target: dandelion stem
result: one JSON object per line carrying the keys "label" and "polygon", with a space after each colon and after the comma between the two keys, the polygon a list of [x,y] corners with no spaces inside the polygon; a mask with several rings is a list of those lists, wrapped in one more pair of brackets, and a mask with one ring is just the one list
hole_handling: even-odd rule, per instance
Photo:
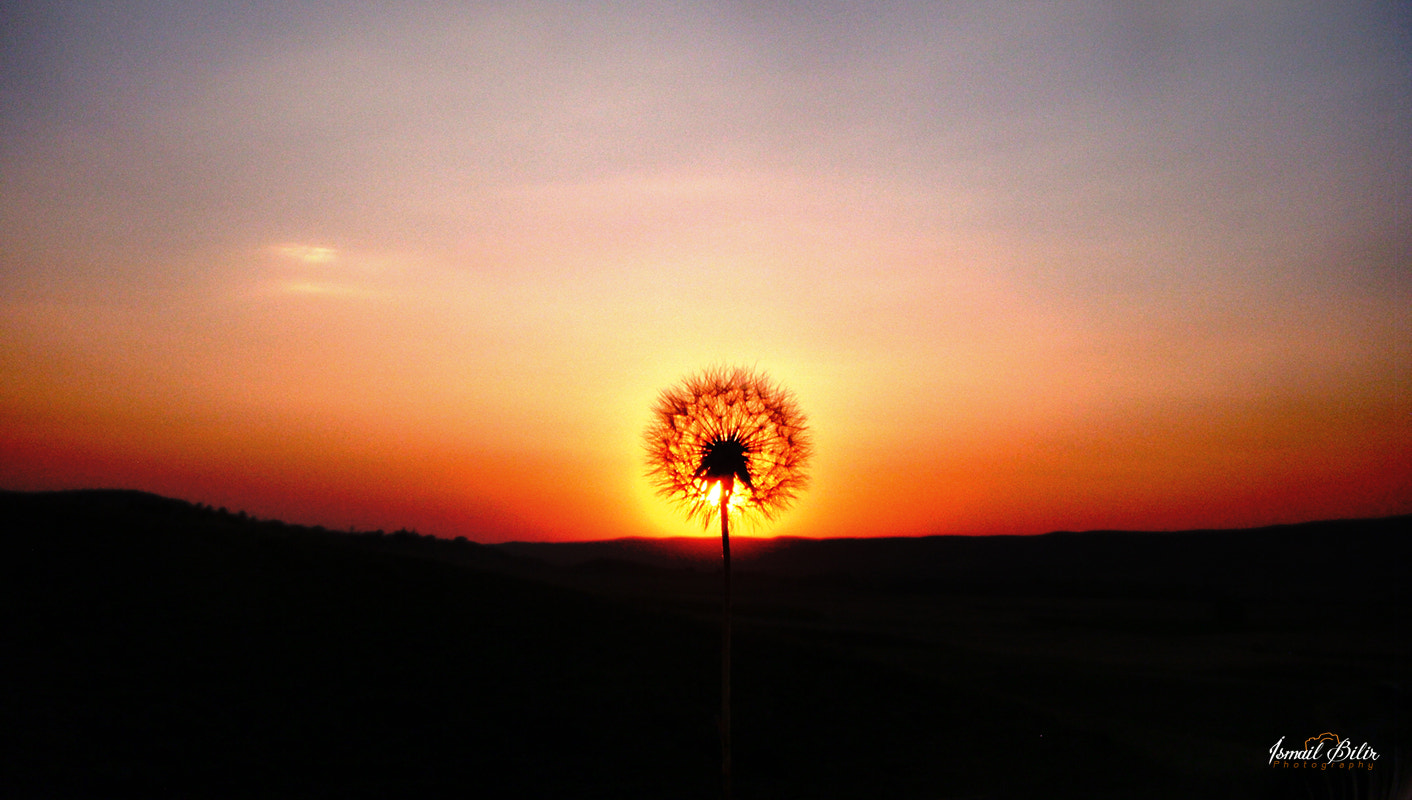
{"label": "dandelion stem", "polygon": [[729,530],[728,522],[731,481],[727,478],[723,483],[720,501],[720,516],[723,556],[722,657],[722,691],[721,730],[723,797],[727,800],[731,797],[731,585]]}

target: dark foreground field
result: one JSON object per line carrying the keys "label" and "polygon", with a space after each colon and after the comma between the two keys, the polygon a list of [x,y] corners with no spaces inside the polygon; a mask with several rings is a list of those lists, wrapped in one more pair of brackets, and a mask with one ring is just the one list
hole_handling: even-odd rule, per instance
{"label": "dark foreground field", "polygon": [[[713,547],[629,541],[583,545],[479,545],[406,535],[345,534],[262,522],[135,492],[0,494],[0,664],[0,797],[717,797],[718,583]],[[1066,534],[1021,538],[739,542],[734,687],[737,798],[903,798],[1202,797],[1380,798],[1408,796],[1408,570],[1403,518],[1216,533]],[[1268,766],[1269,749],[1283,736],[1286,748],[1327,730],[1380,753],[1372,771],[1279,769]]]}

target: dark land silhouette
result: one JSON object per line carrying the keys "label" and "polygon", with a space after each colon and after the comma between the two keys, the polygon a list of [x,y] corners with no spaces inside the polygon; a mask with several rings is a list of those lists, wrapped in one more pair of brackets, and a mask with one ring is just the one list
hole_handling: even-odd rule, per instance
{"label": "dark land silhouette", "polygon": [[[136,492],[0,493],[0,662],[4,669],[0,795],[15,797],[717,797],[720,546],[718,539],[486,545],[399,533],[355,533],[294,526]],[[735,567],[734,794],[739,798],[1400,797],[1407,793],[1408,561],[1405,517],[1244,530],[1176,533],[1059,533],[1033,537],[814,540],[733,538]],[[1327,732],[1371,744],[1381,755],[1372,771],[1269,768],[1269,748]]]}

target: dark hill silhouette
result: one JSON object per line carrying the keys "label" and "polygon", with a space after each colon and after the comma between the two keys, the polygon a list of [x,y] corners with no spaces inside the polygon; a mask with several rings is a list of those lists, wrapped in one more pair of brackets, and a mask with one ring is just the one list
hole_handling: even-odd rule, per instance
{"label": "dark hill silhouette", "polygon": [[[1164,596],[1205,599],[1229,616],[1249,606],[1300,606],[1307,618],[1332,618],[1355,606],[1361,615],[1387,616],[1402,605],[1411,517],[1316,522],[1250,529],[1173,532],[1059,532],[1037,536],[1021,536],[809,539],[785,537],[770,539],[734,537],[733,559],[739,572],[818,586],[891,593],[1093,597]],[[677,571],[720,571],[719,540],[710,537],[661,539],[628,538],[605,541],[562,543],[508,543],[491,546],[506,553],[577,570],[582,575],[606,572],[618,577],[635,575],[647,580],[654,574],[628,565]]]}
{"label": "dark hill silhouette", "polygon": [[[398,532],[349,533],[294,526],[138,492],[0,493],[0,662],[6,671],[0,794],[19,797],[212,796],[704,797],[717,795],[714,540],[646,541],[487,546]],[[739,548],[735,761],[737,797],[1391,797],[1395,755],[1406,746],[1407,570],[1402,518],[1229,532],[868,540],[753,540]],[[1272,771],[1265,763],[1270,745],[1326,731],[1369,742],[1386,756],[1376,770],[1355,775]]]}

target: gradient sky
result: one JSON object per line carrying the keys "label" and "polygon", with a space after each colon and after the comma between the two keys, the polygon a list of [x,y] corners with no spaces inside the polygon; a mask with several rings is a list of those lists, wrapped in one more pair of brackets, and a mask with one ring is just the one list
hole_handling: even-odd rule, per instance
{"label": "gradient sky", "polygon": [[752,365],[794,390],[815,434],[813,485],[792,512],[757,533],[807,536],[1032,533],[1056,529],[1224,527],[1412,512],[1412,13],[1406,3],[1172,3],[1148,12],[1131,3],[280,3],[3,3],[0,14],[0,488],[131,487],[314,525],[398,528],[490,541],[702,533],[650,492],[640,439],[657,391],[710,364]]}

